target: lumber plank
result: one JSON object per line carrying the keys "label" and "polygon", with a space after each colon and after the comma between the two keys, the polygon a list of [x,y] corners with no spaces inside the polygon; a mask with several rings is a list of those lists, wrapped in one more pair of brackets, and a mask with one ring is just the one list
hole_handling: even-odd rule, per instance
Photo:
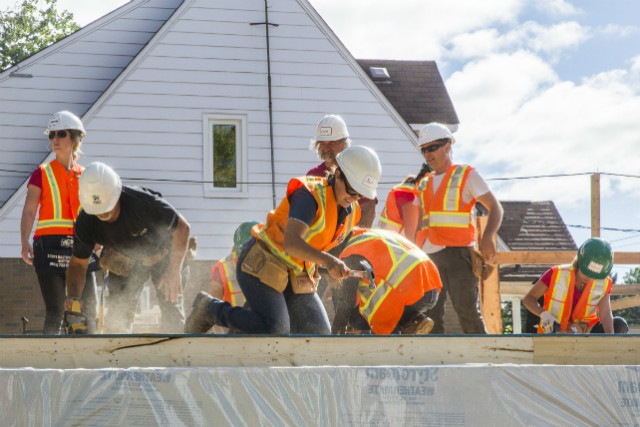
{"label": "lumber plank", "polygon": [[[553,265],[570,263],[577,254],[573,251],[537,251],[533,252],[527,251],[513,251],[509,252],[497,252],[494,263],[503,265],[508,264],[546,264]],[[614,255],[614,263],[624,265],[633,265],[640,264],[640,252],[616,252]]]}
{"label": "lumber plank", "polygon": [[640,365],[640,352],[637,351],[640,337],[636,335],[576,335],[560,334],[548,336],[544,335],[536,336],[533,341],[534,350],[533,354],[534,364],[575,365]]}

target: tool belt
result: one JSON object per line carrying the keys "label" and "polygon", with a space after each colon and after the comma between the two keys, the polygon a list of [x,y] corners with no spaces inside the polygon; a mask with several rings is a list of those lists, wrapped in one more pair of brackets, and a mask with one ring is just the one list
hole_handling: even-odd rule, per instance
{"label": "tool belt", "polygon": [[487,280],[490,275],[492,274],[495,269],[495,265],[486,264],[483,257],[481,253],[476,250],[472,247],[469,247],[473,274],[477,277],[482,280]]}
{"label": "tool belt", "polygon": [[319,282],[320,277],[319,274],[312,279],[306,272],[302,274],[296,276],[290,269],[289,273],[289,277],[292,285],[292,289],[295,294],[315,293],[317,289]]}
{"label": "tool belt", "polygon": [[[138,260],[137,260],[114,249],[109,247],[105,247],[102,252],[100,259],[100,266],[119,276],[128,277]],[[159,252],[142,258],[139,262],[146,267],[151,267],[159,262],[168,254],[168,250],[166,248]]]}

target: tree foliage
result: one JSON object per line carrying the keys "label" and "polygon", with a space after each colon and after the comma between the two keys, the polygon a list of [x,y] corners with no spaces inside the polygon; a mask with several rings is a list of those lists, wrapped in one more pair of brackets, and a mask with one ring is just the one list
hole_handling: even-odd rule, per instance
{"label": "tree foliage", "polygon": [[67,11],[58,12],[56,8],[57,0],[23,0],[5,11],[0,11],[0,70],[4,70],[10,67],[72,33],[80,28],[74,21],[73,14]]}

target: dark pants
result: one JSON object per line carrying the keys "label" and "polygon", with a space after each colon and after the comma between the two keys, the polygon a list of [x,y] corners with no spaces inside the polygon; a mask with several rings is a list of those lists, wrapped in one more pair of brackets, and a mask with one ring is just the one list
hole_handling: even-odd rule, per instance
{"label": "dark pants", "polygon": [[[629,329],[627,322],[621,317],[615,316],[613,318],[614,334],[626,334]],[[601,322],[600,321],[594,325],[590,332],[592,334],[603,334],[605,333]]]}
{"label": "dark pants", "polygon": [[437,302],[433,309],[425,314],[434,320],[434,327],[430,334],[445,334],[444,322],[445,304],[447,295],[450,297],[464,333],[469,334],[488,334],[478,304],[478,298],[479,294],[477,277],[473,273],[469,249],[465,247],[446,247],[440,251],[429,255],[430,259],[434,262],[438,269],[443,285]]}
{"label": "dark pants", "polygon": [[153,266],[149,267],[142,266],[139,261],[127,277],[119,276],[110,272],[108,278],[108,291],[107,308],[104,323],[104,333],[117,334],[131,333],[136,309],[139,301],[140,296],[146,282],[150,279],[156,289],[157,298],[161,314],[160,333],[176,334],[184,332],[185,315],[183,305],[183,296],[181,295],[176,303],[164,300],[164,289],[158,291],[159,280],[165,272],[167,267],[168,257],[165,258]]}
{"label": "dark pants", "polygon": [[[43,332],[46,334],[59,334],[61,329],[64,318],[64,305],[66,297],[66,273],[54,273],[38,272],[36,269],[36,274],[38,279],[46,310]],[[83,312],[86,316],[96,318],[97,314],[96,278],[94,272],[88,272],[86,278],[85,286],[83,290],[81,299]]]}
{"label": "dark pants", "polygon": [[293,293],[290,281],[282,293],[275,290],[252,275],[242,272],[241,265],[249,250],[255,243],[256,239],[252,237],[243,246],[238,258],[236,276],[250,309],[232,307],[229,303],[219,300],[212,301],[207,308],[208,317],[217,324],[241,333],[254,334],[330,334],[329,320],[321,300],[316,293],[302,294]]}

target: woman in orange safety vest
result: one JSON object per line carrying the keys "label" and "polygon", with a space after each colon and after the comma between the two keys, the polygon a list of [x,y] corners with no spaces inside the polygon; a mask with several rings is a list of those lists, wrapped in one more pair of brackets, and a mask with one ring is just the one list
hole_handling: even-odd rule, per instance
{"label": "woman in orange safety vest", "polygon": [[[44,334],[57,334],[61,332],[64,313],[66,271],[73,246],[74,223],[81,208],[78,195],[78,179],[84,168],[76,162],[81,143],[86,134],[82,123],[78,117],[67,111],[60,111],[53,115],[44,134],[48,135],[55,158],[48,163],[40,165],[32,174],[27,185],[27,193],[21,219],[21,256],[27,264],[34,265],[46,309],[44,328]],[[95,267],[87,275],[87,282],[82,297],[83,311],[87,319],[88,333],[95,333],[96,303]],[[29,239],[39,207],[39,213],[32,246]],[[94,259],[93,265],[98,266]]]}
{"label": "woman in orange safety vest", "polygon": [[[540,278],[523,299],[524,306],[535,315],[540,317],[538,333],[625,333],[629,330],[625,320],[620,317],[613,318],[610,303],[612,281],[609,275],[613,265],[613,253],[609,244],[604,240],[597,238],[590,238],[579,249],[576,257],[571,264],[552,267]],[[544,296],[543,306],[537,301]]]}
{"label": "woman in orange safety vest", "polygon": [[376,187],[381,174],[381,166],[376,153],[367,146],[351,146],[337,155],[338,169],[326,178],[308,177],[294,178],[289,182],[285,197],[277,208],[268,213],[266,223],[254,226],[252,230],[253,237],[244,243],[239,257],[236,275],[250,310],[237,307],[201,292],[192,304],[194,308],[185,325],[185,333],[203,333],[215,324],[245,333],[258,334],[285,334],[292,333],[329,334],[330,330],[328,317],[316,290],[318,278],[318,267],[324,266],[332,277],[339,279],[347,276],[349,270],[341,260],[327,252],[342,241],[359,221],[360,212],[356,201],[362,196],[372,199],[376,197]]}
{"label": "woman in orange safety vest", "polygon": [[[442,283],[436,266],[422,250],[405,238],[396,233],[386,230],[376,230],[356,229],[351,234],[348,240],[339,246],[340,256],[351,270],[363,270],[363,261],[371,266],[375,277],[373,284],[365,279],[348,278],[344,280],[341,289],[333,293],[337,306],[332,329],[332,333],[342,333],[348,321],[354,329],[364,329],[361,319],[366,320],[366,324],[376,334],[389,334],[395,332],[406,334],[428,334],[434,322],[423,314],[435,305]],[[357,305],[359,316],[354,309]]]}
{"label": "woman in orange safety vest", "polygon": [[407,236],[406,230],[416,230],[418,223],[418,211],[412,207],[413,200],[418,196],[416,185],[424,176],[433,170],[424,162],[418,175],[410,175],[405,178],[401,184],[393,187],[389,193],[383,210],[379,219],[378,228],[394,231],[401,234],[413,240],[413,236]]}

